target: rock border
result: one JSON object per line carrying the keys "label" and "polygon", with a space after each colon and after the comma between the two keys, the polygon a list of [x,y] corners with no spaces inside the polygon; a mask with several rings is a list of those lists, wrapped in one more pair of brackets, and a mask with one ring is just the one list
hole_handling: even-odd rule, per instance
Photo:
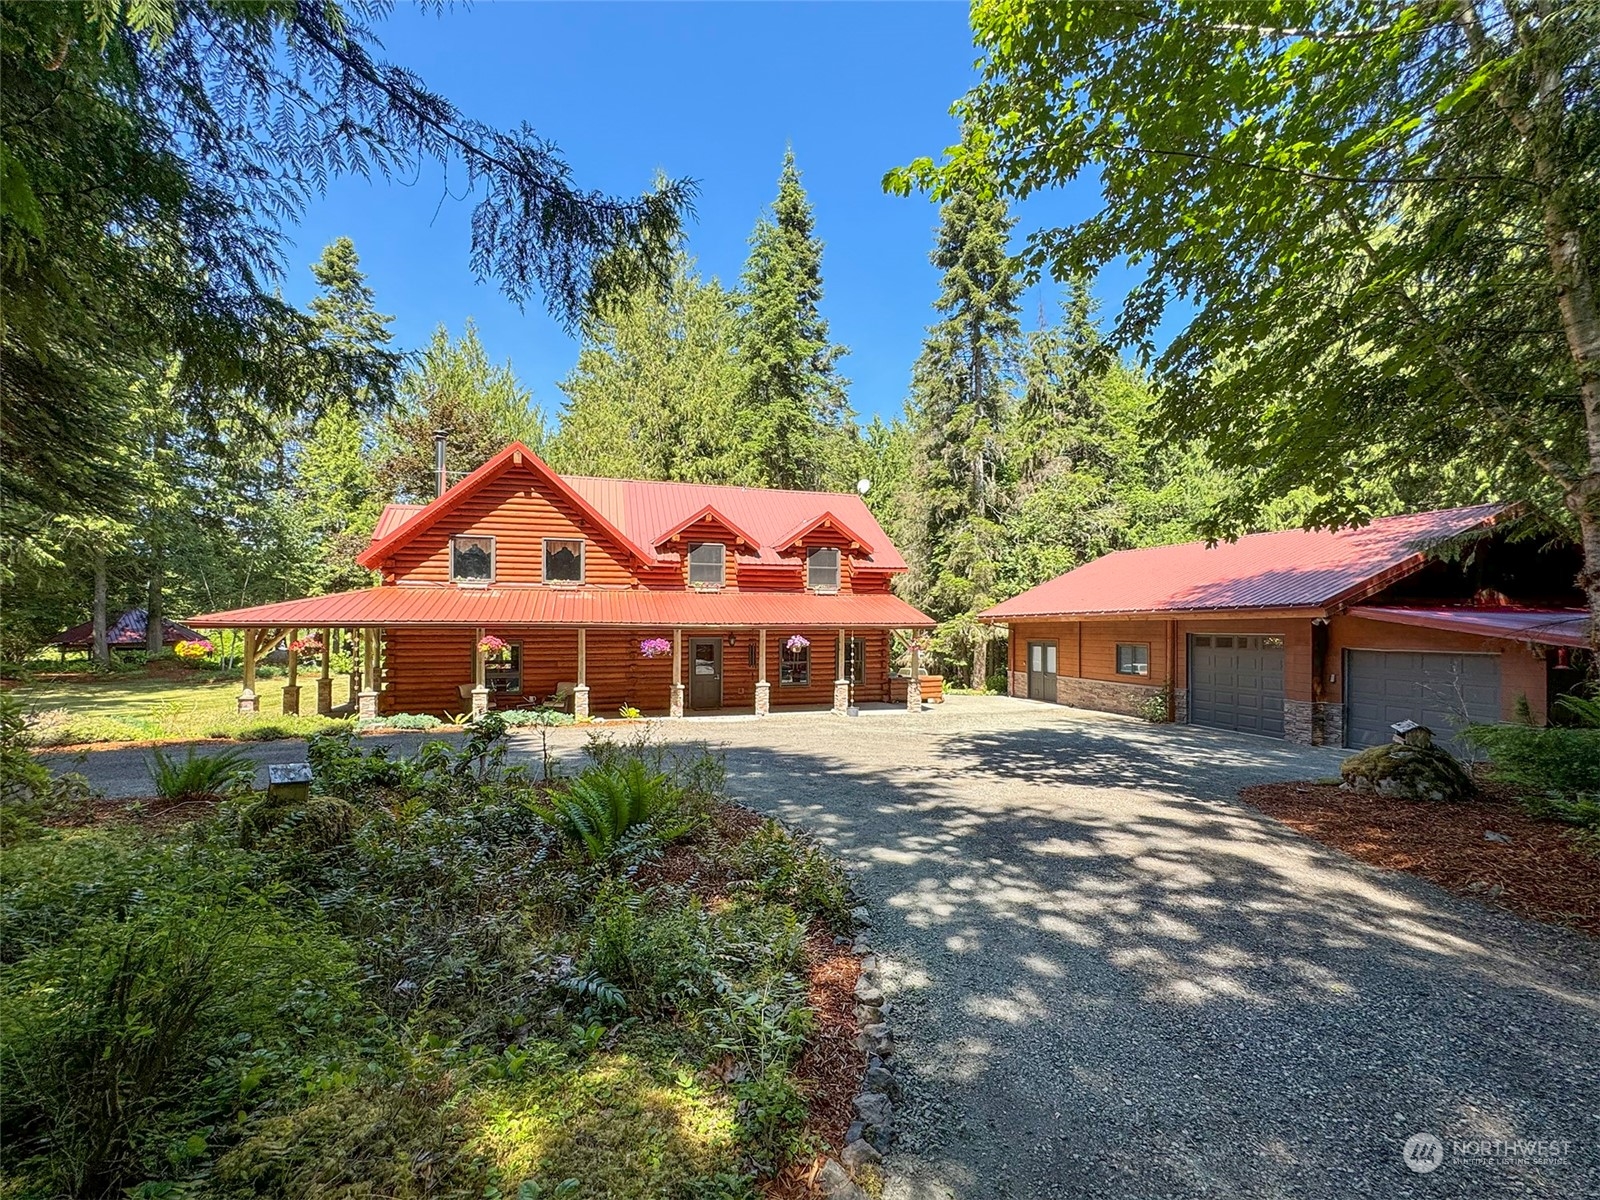
{"label": "rock border", "polygon": [[870,913],[853,887],[851,898],[857,902],[851,913],[857,928],[851,951],[860,959],[860,974],[855,987],[855,1013],[859,1029],[857,1044],[867,1057],[860,1088],[852,1103],[857,1116],[845,1135],[845,1145],[837,1158],[825,1157],[814,1181],[827,1200],[870,1200],[870,1195],[856,1180],[857,1175],[879,1168],[893,1139],[893,1108],[899,1089],[889,1062],[893,1058],[895,1043],[889,1020],[894,1005],[883,996],[879,959],[872,945]]}

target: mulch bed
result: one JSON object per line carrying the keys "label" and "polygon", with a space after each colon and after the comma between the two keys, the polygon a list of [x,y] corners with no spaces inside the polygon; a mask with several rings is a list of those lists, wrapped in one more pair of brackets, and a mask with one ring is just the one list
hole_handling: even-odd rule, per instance
{"label": "mulch bed", "polygon": [[[1338,786],[1308,782],[1262,785],[1243,789],[1240,799],[1302,833],[1375,866],[1416,874],[1454,893],[1472,897],[1530,919],[1561,924],[1600,938],[1600,855],[1578,843],[1570,826],[1528,817],[1507,790],[1483,781],[1476,799],[1461,803],[1416,802],[1345,790]],[[1491,831],[1512,839],[1509,844],[1484,836]]]}

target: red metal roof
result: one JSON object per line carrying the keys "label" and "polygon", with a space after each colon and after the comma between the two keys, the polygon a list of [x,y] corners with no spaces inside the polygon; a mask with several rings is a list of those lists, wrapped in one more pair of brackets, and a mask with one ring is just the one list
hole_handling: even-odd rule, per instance
{"label": "red metal roof", "polygon": [[856,494],[767,489],[579,476],[557,476],[524,447],[509,447],[436,500],[428,505],[386,505],[367,550],[359,557],[365,566],[374,562],[380,545],[386,550],[432,523],[488,478],[506,468],[513,451],[519,448],[529,461],[555,481],[642,556],[710,510],[738,537],[747,538],[754,553],[738,557],[743,564],[794,565],[779,553],[796,536],[831,518],[845,535],[861,543],[867,553],[857,559],[857,569],[904,571],[907,566],[861,498]]}
{"label": "red metal roof", "polygon": [[1254,534],[1213,546],[1200,542],[1112,553],[1035,587],[980,614],[984,619],[1002,621],[1026,617],[1290,609],[1319,610],[1369,594],[1374,583],[1385,584],[1423,565],[1428,546],[1488,526],[1506,511],[1503,505],[1480,506],[1376,519],[1364,527],[1339,530],[1297,530]]}
{"label": "red metal roof", "polygon": [[506,470],[521,466],[544,479],[549,486],[580,512],[588,523],[611,538],[618,546],[647,566],[657,560],[653,554],[639,545],[543,462],[519,441],[511,444],[472,472],[458,484],[405,519],[396,521],[400,514],[393,514],[394,525],[381,535],[376,532],[369,546],[357,556],[357,563],[375,569],[386,553],[438,522]]}
{"label": "red metal roof", "polygon": [[191,623],[204,628],[359,626],[441,626],[468,627],[522,625],[730,628],[931,628],[935,623],[898,597],[887,593],[822,595],[807,593],[736,592],[682,592],[502,585],[483,589],[441,585],[398,585],[274,603],[193,617]]}
{"label": "red metal roof", "polygon": [[773,565],[787,564],[778,549],[797,529],[831,515],[846,535],[862,542],[868,553],[857,560],[857,568],[903,571],[907,566],[858,494],[749,488],[654,481],[623,480],[565,475],[562,479],[638,543],[652,545],[702,508],[709,506],[761,545],[759,555],[741,556],[740,561]]}
{"label": "red metal roof", "polygon": [[1349,610],[1349,615],[1373,620],[1480,635],[1491,638],[1584,648],[1589,645],[1587,634],[1589,615],[1584,609],[1521,609],[1499,608],[1358,606]]}

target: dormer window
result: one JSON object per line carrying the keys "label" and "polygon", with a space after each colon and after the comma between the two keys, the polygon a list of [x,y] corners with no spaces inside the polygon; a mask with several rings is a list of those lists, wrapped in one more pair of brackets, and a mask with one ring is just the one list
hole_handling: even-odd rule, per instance
{"label": "dormer window", "polygon": [[543,579],[546,584],[581,584],[584,580],[584,543],[582,539],[560,539],[550,538],[543,541]]}
{"label": "dormer window", "polygon": [[811,590],[821,592],[837,592],[840,584],[840,551],[836,548],[825,547],[813,549],[807,556],[807,585]]}
{"label": "dormer window", "polygon": [[699,543],[690,545],[688,557],[688,579],[691,586],[704,587],[722,587],[725,581],[725,546],[720,543]]}
{"label": "dormer window", "polygon": [[488,583],[494,580],[494,564],[495,542],[493,537],[463,535],[452,538],[451,549],[451,580],[460,583]]}

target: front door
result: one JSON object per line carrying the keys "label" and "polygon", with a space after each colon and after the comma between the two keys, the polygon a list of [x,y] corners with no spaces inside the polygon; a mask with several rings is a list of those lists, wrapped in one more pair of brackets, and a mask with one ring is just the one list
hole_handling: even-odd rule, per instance
{"label": "front door", "polygon": [[720,638],[708,639],[691,639],[689,696],[691,707],[695,709],[716,709],[722,706],[722,642]]}
{"label": "front door", "polygon": [[1028,642],[1028,698],[1055,702],[1057,697],[1057,643],[1051,642]]}

